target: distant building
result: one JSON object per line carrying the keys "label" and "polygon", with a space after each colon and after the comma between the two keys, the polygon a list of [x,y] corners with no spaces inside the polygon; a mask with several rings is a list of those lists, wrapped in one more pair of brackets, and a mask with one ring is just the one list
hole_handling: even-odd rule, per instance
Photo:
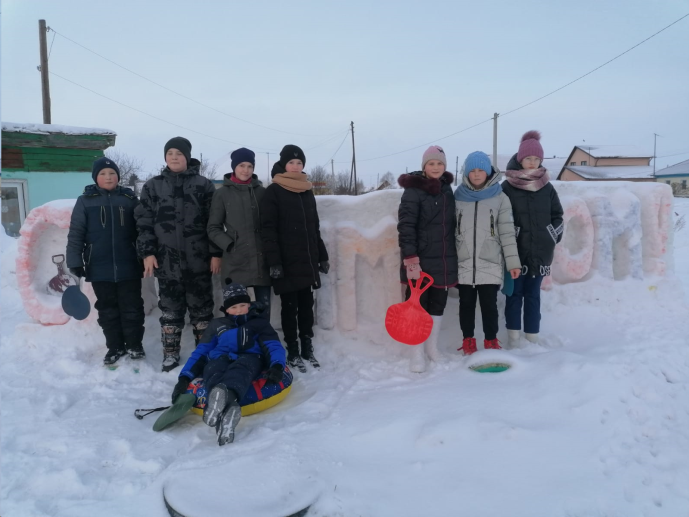
{"label": "distant building", "polygon": [[671,185],[676,195],[685,196],[689,196],[689,159],[674,165],[656,171],[656,180]]}
{"label": "distant building", "polygon": [[116,143],[116,132],[105,129],[73,127],[60,125],[26,124],[2,122],[2,223],[8,235],[17,236],[27,213],[33,208],[57,199],[73,199],[79,196],[85,186],[93,182],[91,175],[93,161],[104,155],[103,151]]}
{"label": "distant building", "polygon": [[563,166],[557,178],[563,181],[632,181],[636,182],[655,181],[653,174],[653,169],[650,165],[651,156],[647,153],[639,152],[636,148],[625,146],[585,146],[575,146]]}

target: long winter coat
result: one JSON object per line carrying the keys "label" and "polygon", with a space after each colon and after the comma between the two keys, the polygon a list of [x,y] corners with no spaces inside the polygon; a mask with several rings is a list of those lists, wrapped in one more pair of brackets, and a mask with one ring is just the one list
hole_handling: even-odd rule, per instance
{"label": "long winter coat", "polygon": [[133,191],[129,188],[118,186],[112,191],[104,190],[94,184],[86,186],[83,193],[77,200],[72,213],[67,243],[66,262],[68,268],[85,267],[85,279],[89,282],[116,282],[141,278],[143,269],[136,253],[136,243],[137,235],[134,212],[139,203]]}
{"label": "long winter coat", "polygon": [[222,262],[222,278],[230,278],[235,282],[248,286],[269,286],[271,283],[263,249],[259,206],[265,190],[257,176],[253,174],[251,184],[239,184],[232,181],[231,174],[225,174],[223,186],[214,192],[207,229],[210,240],[223,251]]}
{"label": "long winter coat", "polygon": [[[533,276],[548,276],[553,259],[555,246],[562,239],[563,231],[563,209],[556,191],[552,184],[548,183],[538,191],[530,191],[517,188],[505,181],[502,184],[503,191],[510,199],[512,205],[519,257],[523,266],[527,266],[522,273]],[[519,170],[523,168],[516,158],[516,153],[508,163],[507,170]]]}
{"label": "long winter coat", "polygon": [[[455,203],[451,186],[454,176],[447,171],[438,179],[426,178],[420,170],[399,176],[398,182],[405,190],[402,196],[398,212],[398,233],[402,259],[418,256],[420,260],[420,266],[422,271],[432,276],[434,281],[433,287],[443,288],[455,286],[458,280],[458,267],[455,234],[456,221],[455,212]],[[402,263],[400,271],[401,283],[407,283],[406,269]]]}
{"label": "long winter coat", "polygon": [[286,365],[285,351],[276,332],[266,319],[257,312],[253,304],[248,314],[239,316],[227,315],[223,317],[213,319],[205,331],[198,345],[189,358],[182,369],[180,376],[186,376],[193,379],[202,375],[204,366],[211,360],[226,355],[235,360],[241,355],[251,354],[261,356],[265,370],[274,364]]}
{"label": "long winter coat", "polygon": [[138,230],[137,249],[139,257],[143,259],[151,255],[155,256],[159,267],[154,270],[157,278],[182,280],[183,276],[189,278],[196,274],[210,271],[210,256],[220,256],[220,250],[214,245],[209,244],[207,226],[212,198],[216,188],[210,180],[198,174],[200,163],[197,159],[191,159],[187,171],[175,174],[166,167],[161,174],[150,179],[144,185],[135,215]]}
{"label": "long winter coat", "polygon": [[[497,196],[474,202],[456,200],[457,229],[456,234],[456,242],[459,264],[459,284],[466,285],[502,284],[505,267],[509,270],[522,268],[518,256],[511,203],[509,199],[502,191]],[[499,182],[501,175],[494,170],[483,190]],[[472,188],[467,176],[463,174],[463,183]]]}
{"label": "long winter coat", "polygon": [[311,286],[315,289],[320,288],[321,284],[318,267],[320,262],[330,260],[320,233],[320,226],[315,197],[311,190],[299,193],[289,191],[275,182],[267,187],[260,204],[262,233],[265,256],[269,267],[282,265],[284,273],[283,278],[271,280],[276,295],[297,291]]}

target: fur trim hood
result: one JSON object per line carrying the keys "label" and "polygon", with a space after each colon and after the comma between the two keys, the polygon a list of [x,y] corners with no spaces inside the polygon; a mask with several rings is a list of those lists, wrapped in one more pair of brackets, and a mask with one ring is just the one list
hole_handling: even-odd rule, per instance
{"label": "fur trim hood", "polygon": [[403,189],[412,188],[416,188],[425,192],[431,195],[439,195],[443,184],[451,185],[454,180],[454,175],[446,170],[439,179],[433,179],[425,177],[421,171],[416,171],[414,172],[402,174],[398,179],[398,183]]}

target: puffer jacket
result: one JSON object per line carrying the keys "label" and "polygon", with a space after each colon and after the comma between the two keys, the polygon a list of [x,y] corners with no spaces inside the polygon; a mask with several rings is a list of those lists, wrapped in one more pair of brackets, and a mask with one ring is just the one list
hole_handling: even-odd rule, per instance
{"label": "puffer jacket", "polygon": [[[457,221],[456,242],[459,264],[459,284],[468,285],[502,284],[505,266],[508,270],[521,268],[517,249],[511,204],[509,198],[501,192],[490,198],[474,202],[455,200]],[[493,168],[493,173],[482,190],[499,183],[501,175]],[[473,189],[467,176],[463,174],[463,184]]]}
{"label": "puffer jacket", "polygon": [[266,190],[257,176],[253,175],[251,184],[239,184],[232,181],[231,173],[224,176],[224,185],[214,192],[207,229],[209,238],[222,252],[222,279],[231,278],[233,282],[241,283],[245,286],[270,286],[271,281],[263,250],[259,205]]}
{"label": "puffer jacket", "polygon": [[[456,224],[454,199],[451,186],[454,176],[447,171],[438,179],[426,178],[420,170],[412,173],[400,175],[397,183],[405,189],[398,210],[398,233],[402,259],[419,256],[421,270],[433,277],[433,287],[444,288],[455,286],[457,282],[457,256],[454,236]],[[407,283],[406,269],[403,263],[400,269],[400,279],[402,283]]]}
{"label": "puffer jacket", "polygon": [[166,279],[178,279],[209,271],[211,255],[220,257],[222,251],[209,241],[207,227],[211,204],[215,188],[212,181],[198,174],[200,163],[197,159],[191,159],[187,170],[180,173],[173,173],[167,166],[160,174],[148,180],[143,187],[140,199],[140,204],[135,211],[135,215],[138,232],[137,251],[141,259],[154,254],[159,267],[154,270],[156,277]]}
{"label": "puffer jacket", "polygon": [[234,361],[241,355],[251,354],[262,357],[264,370],[275,364],[280,364],[284,368],[286,361],[285,351],[276,332],[266,318],[262,316],[253,303],[248,314],[239,316],[227,315],[223,317],[213,319],[205,331],[198,345],[189,358],[182,369],[180,375],[193,379],[202,375],[204,368],[208,361],[227,355]]}
{"label": "puffer jacket", "polygon": [[[530,191],[517,188],[511,185],[508,181],[503,181],[502,186],[503,192],[509,197],[512,205],[519,257],[523,266],[523,274],[533,276],[548,276],[553,262],[555,246],[562,238],[564,229],[563,218],[563,209],[556,190],[550,182],[537,191]],[[516,158],[516,153],[507,165],[507,170],[519,170],[524,169]]]}
{"label": "puffer jacket", "polygon": [[68,268],[85,267],[85,280],[89,282],[116,282],[141,278],[143,270],[136,252],[136,243],[137,235],[134,212],[139,203],[133,191],[127,187],[118,186],[112,191],[101,189],[95,184],[85,186],[83,194],[77,199],[71,217],[66,254],[66,262]]}

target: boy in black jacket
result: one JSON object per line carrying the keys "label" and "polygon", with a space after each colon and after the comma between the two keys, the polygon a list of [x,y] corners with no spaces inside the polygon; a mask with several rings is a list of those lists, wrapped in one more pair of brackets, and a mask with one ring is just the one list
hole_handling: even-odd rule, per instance
{"label": "boy in black jacket", "polygon": [[137,256],[135,246],[137,234],[133,213],[139,202],[131,189],[117,185],[120,177],[118,166],[106,156],[94,161],[92,174],[95,184],[86,186],[83,193],[77,200],[71,216],[66,256],[67,266],[72,274],[91,283],[97,299],[95,306],[99,316],[98,321],[104,333],[108,350],[104,359],[104,365],[112,365],[127,352],[132,359],[141,359],[145,357],[142,341],[144,332],[144,304],[141,296],[142,268]]}

